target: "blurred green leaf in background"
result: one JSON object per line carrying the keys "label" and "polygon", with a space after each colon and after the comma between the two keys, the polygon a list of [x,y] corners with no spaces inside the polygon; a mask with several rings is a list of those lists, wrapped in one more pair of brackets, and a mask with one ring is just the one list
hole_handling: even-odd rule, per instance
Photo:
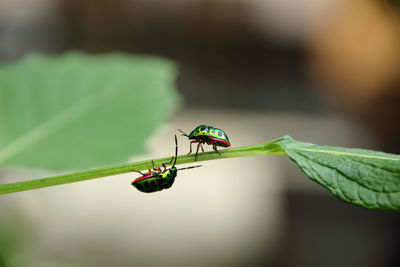
{"label": "blurred green leaf in background", "polygon": [[18,62],[0,65],[0,165],[37,167],[53,169],[82,169],[124,161],[130,156],[144,151],[145,141],[155,128],[166,120],[168,116],[177,105],[179,99],[174,87],[176,69],[174,63],[163,58],[117,54],[112,54],[97,56],[76,52],[70,52],[59,56],[48,56],[37,54],[28,55]]}

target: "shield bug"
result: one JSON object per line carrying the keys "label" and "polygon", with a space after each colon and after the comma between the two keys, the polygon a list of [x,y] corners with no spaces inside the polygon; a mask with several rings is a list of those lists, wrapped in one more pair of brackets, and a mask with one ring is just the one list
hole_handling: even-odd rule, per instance
{"label": "shield bug", "polygon": [[[199,167],[202,165],[188,167],[179,169],[175,166],[177,158],[178,151],[178,147],[177,138],[175,134],[175,156],[173,156],[169,162],[162,163],[162,167],[158,168],[154,168],[154,163],[152,160],[153,168],[148,171],[149,172],[143,173],[137,170],[136,172],[140,173],[142,176],[135,179],[131,184],[135,187],[141,192],[150,193],[159,191],[170,188],[173,184],[177,175],[178,170],[182,170]],[[173,162],[172,168],[167,168],[166,164],[170,164]]]}
{"label": "shield bug", "polygon": [[197,155],[200,147],[204,153],[204,150],[202,144],[212,145],[214,150],[220,154],[221,153],[217,150],[217,146],[226,147],[232,146],[228,137],[224,131],[220,129],[211,126],[202,125],[198,126],[188,135],[184,132],[182,130],[178,129],[182,134],[182,135],[187,137],[191,140],[190,146],[190,150],[188,154],[192,154],[192,143],[198,143],[197,147],[196,152],[195,160],[197,160]]}

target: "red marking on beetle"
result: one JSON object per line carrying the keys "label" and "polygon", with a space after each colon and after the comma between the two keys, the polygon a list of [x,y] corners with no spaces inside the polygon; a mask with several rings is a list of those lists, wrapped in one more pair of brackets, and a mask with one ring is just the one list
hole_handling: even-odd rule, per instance
{"label": "red marking on beetle", "polygon": [[146,179],[152,178],[152,176],[153,178],[152,173],[148,173],[150,174],[146,174],[145,176],[140,177],[136,179],[135,179],[133,183],[136,183]]}
{"label": "red marking on beetle", "polygon": [[214,143],[213,142],[217,144],[221,146],[227,147],[231,146],[230,142],[228,142],[228,141],[216,138],[211,138],[211,140],[212,142],[208,142],[206,143],[210,145]]}

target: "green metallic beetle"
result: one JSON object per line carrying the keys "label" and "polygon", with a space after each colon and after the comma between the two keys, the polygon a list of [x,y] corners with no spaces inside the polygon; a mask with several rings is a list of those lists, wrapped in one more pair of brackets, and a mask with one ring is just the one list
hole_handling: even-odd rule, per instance
{"label": "green metallic beetle", "polygon": [[212,145],[214,150],[220,154],[221,153],[217,150],[217,146],[226,147],[232,146],[228,137],[224,131],[220,129],[210,126],[203,125],[199,125],[188,135],[182,131],[183,130],[178,129],[183,135],[189,138],[189,140],[195,140],[190,142],[190,150],[188,154],[192,154],[192,143],[198,143],[196,153],[195,160],[196,162],[199,149],[200,147],[204,153],[204,150],[202,144],[207,143],[208,145]]}
{"label": "green metallic beetle", "polygon": [[[175,142],[176,146],[175,151],[175,155],[171,158],[170,162],[162,163],[162,168],[154,168],[154,163],[152,160],[153,168],[154,169],[150,169],[147,173],[143,173],[139,171],[135,171],[143,175],[140,177],[135,179],[131,184],[135,187],[141,192],[150,193],[159,191],[170,188],[173,184],[177,175],[178,170],[182,170],[187,169],[199,167],[202,165],[188,167],[184,168],[178,169],[175,166],[177,158],[178,149],[177,138],[175,134]],[[173,165],[170,169],[165,166],[172,163],[174,161]]]}

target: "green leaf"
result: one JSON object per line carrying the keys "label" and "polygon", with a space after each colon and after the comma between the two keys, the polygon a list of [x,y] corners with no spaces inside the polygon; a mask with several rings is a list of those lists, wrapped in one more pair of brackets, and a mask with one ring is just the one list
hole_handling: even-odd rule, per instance
{"label": "green leaf", "polygon": [[144,150],[144,142],[159,124],[166,120],[179,99],[174,89],[175,67],[172,62],[161,58],[118,54],[96,56],[75,52],[71,52],[60,56],[47,56],[36,54],[29,55],[18,62],[0,66],[0,165],[17,165],[58,169],[90,168],[96,166],[119,162]]}
{"label": "green leaf", "polygon": [[301,169],[309,178],[326,188],[334,195],[347,202],[371,209],[392,210],[400,210],[400,155],[391,154],[368,150],[316,145],[311,143],[299,142],[286,135],[279,143],[289,156]]}

